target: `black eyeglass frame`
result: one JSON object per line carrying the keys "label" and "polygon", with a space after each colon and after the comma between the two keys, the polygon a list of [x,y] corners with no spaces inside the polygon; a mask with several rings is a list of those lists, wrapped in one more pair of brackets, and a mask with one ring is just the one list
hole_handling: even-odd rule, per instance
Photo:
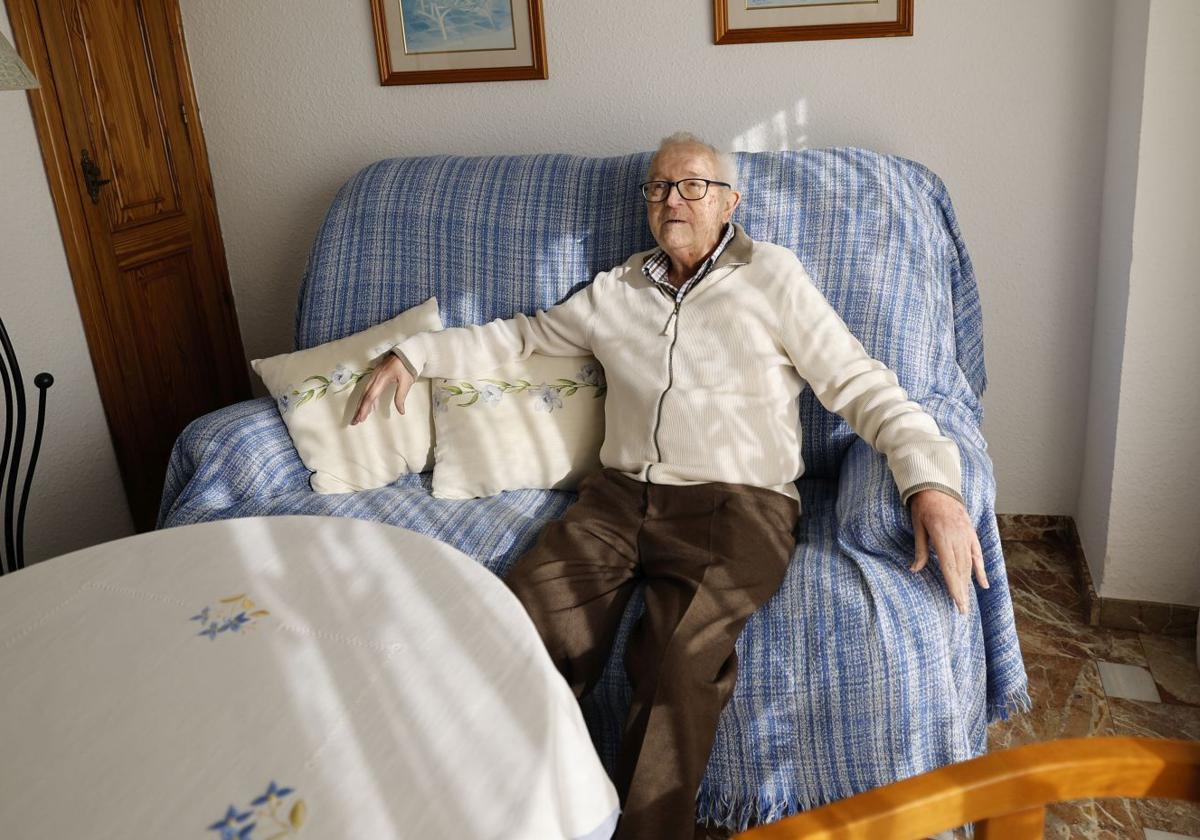
{"label": "black eyeglass frame", "polygon": [[[669,199],[672,187],[678,192],[681,198],[688,201],[699,201],[706,197],[711,186],[716,185],[732,189],[732,185],[726,182],[702,178],[686,178],[675,181],[671,181],[659,179],[643,182],[638,185],[644,200],[650,203],[661,203]],[[700,181],[705,183],[705,192],[696,198],[688,198],[679,188],[679,184],[690,181]],[[651,199],[647,194],[647,187],[654,184],[666,184],[666,190],[662,198],[657,200]]]}

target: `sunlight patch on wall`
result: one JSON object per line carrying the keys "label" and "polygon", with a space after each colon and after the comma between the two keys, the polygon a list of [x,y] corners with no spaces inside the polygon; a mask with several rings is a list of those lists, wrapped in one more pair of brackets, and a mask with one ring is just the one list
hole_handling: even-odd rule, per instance
{"label": "sunlight patch on wall", "polygon": [[801,99],[789,110],[781,109],[769,118],[749,128],[742,133],[735,136],[731,142],[731,151],[772,151],[804,148],[807,140],[806,128],[808,120],[808,110],[806,100]]}

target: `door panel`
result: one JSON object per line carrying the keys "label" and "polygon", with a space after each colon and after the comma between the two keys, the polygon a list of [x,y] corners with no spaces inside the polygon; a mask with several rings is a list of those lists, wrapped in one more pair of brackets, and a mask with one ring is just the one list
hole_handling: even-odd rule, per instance
{"label": "door panel", "polygon": [[[140,530],[153,527],[171,446],[181,429],[195,417],[250,396],[245,360],[234,311],[200,123],[196,117],[176,0],[6,0],[19,48],[30,60],[43,87],[29,91],[91,354],[134,519]],[[81,159],[86,152],[104,183],[93,201]]]}
{"label": "door panel", "polygon": [[[207,328],[194,292],[196,281],[190,253],[182,252],[142,265],[124,274],[124,284],[131,293],[127,297],[130,321],[138,326],[139,359],[144,390],[154,390],[170,395],[170,399],[155,402],[152,407],[159,423],[166,427],[182,427],[193,418],[210,410],[209,389],[217,374],[212,357],[194,357],[192,350],[207,340]],[[170,444],[157,455],[164,459],[169,456]]]}
{"label": "door panel", "polygon": [[[60,0],[61,13],[74,35],[71,44],[75,64],[83,70],[76,75],[90,141],[97,160],[112,183],[106,188],[112,195],[104,205],[109,215],[108,226],[114,231],[166,215],[180,213],[179,186],[174,169],[169,133],[161,108],[156,70],[140,3],[122,3],[115,0],[90,0],[86,2]],[[137,14],[129,14],[125,7],[132,5]]]}

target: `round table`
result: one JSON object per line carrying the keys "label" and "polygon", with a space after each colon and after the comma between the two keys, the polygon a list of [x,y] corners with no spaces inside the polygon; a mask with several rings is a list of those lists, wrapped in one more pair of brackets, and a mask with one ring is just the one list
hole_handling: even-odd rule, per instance
{"label": "round table", "polygon": [[428,537],[388,525],[328,517],[265,517],[206,523],[145,534],[74,552],[0,578],[0,807],[4,837],[56,840],[69,837],[372,838],[602,838],[612,834],[618,800],[588,737],[577,703],[552,664],[523,609],[500,580],[461,552]]}

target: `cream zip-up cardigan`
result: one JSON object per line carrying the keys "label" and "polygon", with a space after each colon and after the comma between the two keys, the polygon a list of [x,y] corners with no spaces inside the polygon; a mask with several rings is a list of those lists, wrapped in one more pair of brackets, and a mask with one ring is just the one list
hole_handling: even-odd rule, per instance
{"label": "cream zip-up cardigan", "polygon": [[765,487],[800,501],[793,482],[803,474],[798,398],[807,384],[823,406],[845,418],[855,432],[885,456],[905,504],[917,490],[935,488],[961,499],[961,459],[956,442],[941,434],[935,420],[907,395],[892,371],[868,353],[816,287],[797,257],[786,248],[753,240],[736,224],[734,237],[708,274],[677,304],[641,270],[651,251],[637,253],[551,309],[487,324],[416,334],[393,349],[415,376],[470,379],[535,352],[553,356],[594,355],[604,369],[608,387],[601,463],[637,480],[669,485],[722,482]]}

